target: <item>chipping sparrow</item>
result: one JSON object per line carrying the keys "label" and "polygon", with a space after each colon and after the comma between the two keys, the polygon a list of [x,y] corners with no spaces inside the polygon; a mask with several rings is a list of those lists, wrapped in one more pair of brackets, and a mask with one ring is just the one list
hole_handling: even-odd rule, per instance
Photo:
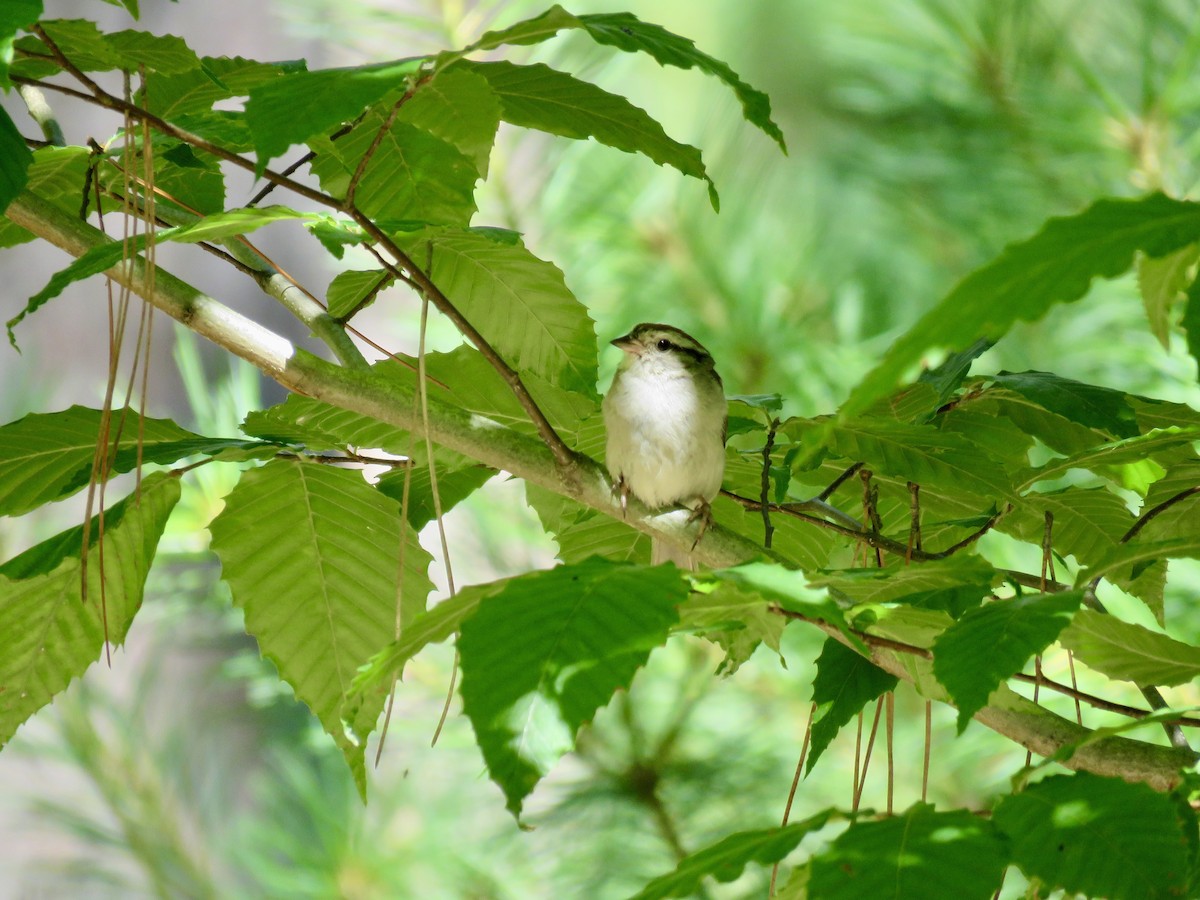
{"label": "chipping sparrow", "polygon": [[[681,504],[693,509],[688,521],[701,520],[697,542],[707,526],[710,516],[709,503],[720,489],[724,471],[727,409],[720,377],[715,370],[712,357],[700,343],[681,330],[668,325],[644,323],[610,343],[625,351],[602,406],[607,435],[606,464],[624,506],[630,492],[651,509]],[[682,568],[696,568],[691,555],[655,539],[652,545],[652,562],[673,561]]]}

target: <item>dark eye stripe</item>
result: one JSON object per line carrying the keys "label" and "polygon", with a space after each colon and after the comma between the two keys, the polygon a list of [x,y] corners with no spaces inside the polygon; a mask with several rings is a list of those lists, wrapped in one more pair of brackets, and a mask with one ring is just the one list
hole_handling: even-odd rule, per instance
{"label": "dark eye stripe", "polygon": [[656,347],[661,351],[665,352],[671,350],[684,354],[690,357],[698,363],[711,363],[711,357],[706,353],[694,348],[682,346],[671,341],[665,338],[661,338],[656,343]]}

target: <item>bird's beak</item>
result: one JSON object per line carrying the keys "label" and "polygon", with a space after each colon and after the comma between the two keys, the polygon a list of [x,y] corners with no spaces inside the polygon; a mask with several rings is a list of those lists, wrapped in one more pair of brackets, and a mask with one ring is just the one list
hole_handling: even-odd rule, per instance
{"label": "bird's beak", "polygon": [[639,346],[632,338],[631,333],[612,340],[610,343],[625,352],[634,355],[638,355]]}

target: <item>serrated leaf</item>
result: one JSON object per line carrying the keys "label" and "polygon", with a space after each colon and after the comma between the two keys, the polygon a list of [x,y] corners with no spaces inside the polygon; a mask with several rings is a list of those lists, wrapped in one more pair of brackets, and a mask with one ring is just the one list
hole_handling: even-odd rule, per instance
{"label": "serrated leaf", "polygon": [[[71,208],[72,213],[77,213],[79,205],[90,154],[85,147],[44,147],[33,151],[32,161],[27,170],[27,189],[41,198],[61,208]],[[4,217],[0,216],[0,248],[14,246],[34,238],[33,234]]]}
{"label": "serrated leaf", "polygon": [[487,177],[491,152],[501,117],[501,105],[486,79],[465,69],[445,71],[419,88],[400,110],[398,119],[427,131],[454,146],[472,161],[480,177]]}
{"label": "serrated leaf", "polygon": [[866,418],[834,424],[830,432],[830,442],[836,452],[847,459],[865,462],[872,471],[918,483],[923,487],[936,485],[994,500],[1012,496],[1013,490],[1010,479],[1002,465],[960,435],[939,431],[933,427]]}
{"label": "serrated leaf", "polygon": [[445,55],[450,58],[457,58],[472,51],[493,49],[504,44],[519,45],[529,45],[539,43],[552,37],[565,28],[575,28],[580,27],[579,19],[556,4],[536,17],[521,21],[506,28],[487,32],[477,41],[460,51]]}
{"label": "serrated leaf", "polygon": [[1200,533],[1200,496],[1193,494],[1184,497],[1200,485],[1200,460],[1190,458],[1181,460],[1169,466],[1160,478],[1149,487],[1139,513],[1139,517],[1148,515],[1151,511],[1159,510],[1143,527],[1139,534],[1140,540],[1149,541]]}
{"label": "serrated leaf", "polygon": [[784,609],[824,621],[835,626],[856,646],[866,652],[866,647],[850,629],[840,608],[824,591],[810,587],[803,573],[774,563],[753,562],[710,573],[711,577],[718,581],[728,582],[744,590],[756,592],[772,601]]}
{"label": "serrated leaf", "polygon": [[816,663],[816,675],[813,682],[813,702],[817,707],[812,722],[810,746],[804,774],[809,774],[839,731],[871,701],[894,689],[899,679],[876,666],[868,659],[831,637],[826,639]]}
{"label": "serrated leaf", "polygon": [[958,708],[958,730],[961,734],[976,712],[987,705],[989,695],[1037,654],[1051,644],[1071,621],[1082,600],[1082,590],[1053,594],[1041,594],[997,601],[968,612],[935,640],[933,647],[933,671],[938,680],[949,692]]}
{"label": "serrated leaf", "polygon": [[357,67],[294,72],[250,88],[246,109],[247,120],[254,138],[260,172],[274,158],[294,144],[303,143],[314,137],[330,133],[339,125],[354,118],[418,71],[423,59],[413,58],[393,62]]}
{"label": "serrated leaf", "polygon": [[812,861],[808,896],[831,900],[860,900],[867,897],[900,900],[939,897],[962,899],[991,897],[998,889],[1008,860],[1006,850],[991,823],[964,809],[937,813],[931,805],[917,803],[902,815],[880,821],[856,821]]}
{"label": "serrated leaf", "polygon": [[697,893],[704,879],[711,876],[720,882],[731,882],[739,878],[747,865],[752,862],[767,865],[780,861],[793,851],[808,834],[820,830],[830,821],[841,817],[835,810],[826,810],[805,820],[780,827],[734,833],[711,845],[684,858],[673,872],[655,879],[644,887],[632,900],[658,900],[693,896]]}
{"label": "serrated leaf", "polygon": [[[461,459],[454,465],[446,465],[440,460],[441,453],[434,455],[438,459],[437,472],[438,495],[443,513],[447,512],[482,486],[496,474],[496,470]],[[419,531],[436,517],[429,466],[423,462],[419,461],[414,464],[409,483],[409,498],[407,516],[410,526]],[[381,476],[377,484],[378,490],[398,503],[402,502],[404,490],[405,468],[398,468]]]}
{"label": "serrated leaf", "polygon": [[[299,461],[276,461],[246,472],[226,500],[225,509],[211,524],[212,546],[219,558],[235,604],[245,610],[246,630],[256,638],[263,656],[271,660],[340,748],[363,796],[366,788],[365,741],[352,736],[343,723],[347,698],[357,669],[394,640],[398,591],[399,518],[395,503],[367,484],[360,473]],[[431,586],[426,571],[430,558],[411,529],[407,534],[401,608],[401,624],[408,624],[423,610]],[[382,708],[384,695],[377,692],[359,707],[351,723],[356,736],[369,732]]]}
{"label": "serrated leaf", "polygon": [[474,63],[458,62],[451,71],[462,69],[484,77],[500,103],[503,119],[512,124],[582,141],[591,138],[601,143],[629,153],[642,153],[660,165],[670,165],[683,173],[708,183],[714,209],[719,207],[714,184],[707,174],[698,148],[672,140],[657,121],[624,98],[542,64],[520,66],[504,61]]}
{"label": "serrated leaf", "polygon": [[1142,255],[1137,262],[1137,280],[1151,332],[1165,349],[1169,349],[1169,337],[1171,325],[1171,310],[1177,298],[1183,293],[1189,282],[1188,273],[1200,256],[1200,245],[1193,244],[1156,259]]}
{"label": "serrated leaf", "polygon": [[343,719],[351,728],[358,740],[365,744],[370,732],[374,728],[377,711],[389,692],[392,681],[400,678],[408,661],[428,645],[443,642],[460,630],[463,622],[474,614],[483,598],[496,594],[503,588],[505,581],[469,586],[425,612],[420,613],[402,626],[400,637],[386,646],[357,670],[347,696]]}
{"label": "serrated leaf", "polygon": [[106,510],[102,566],[98,516],[91,521],[92,537],[88,555],[88,593],[84,603],[81,572],[82,526],[61,533],[0,566],[0,746],[7,742],[17,728],[99,658],[106,635],[113,645],[122,643],[142,599],[145,580],[169,514],[180,497],[179,479],[163,475],[150,475],[141,482],[140,499],[130,496]]}
{"label": "serrated leaf", "polygon": [[557,558],[565,563],[581,562],[593,556],[600,556],[608,559],[648,565],[651,558],[649,537],[612,518],[531,483],[526,483],[525,488],[527,501],[537,514],[544,529],[553,536],[558,546]]}
{"label": "serrated leaf", "polygon": [[514,368],[538,375],[553,384],[594,398],[597,375],[597,348],[594,324],[585,307],[568,291],[559,268],[534,256],[524,246],[501,243],[472,231],[442,233],[432,238],[432,280]]}
{"label": "serrated leaf", "polygon": [[1139,567],[1162,559],[1179,558],[1200,558],[1200,534],[1196,534],[1157,541],[1134,540],[1122,545],[1111,554],[1108,559],[1080,573],[1076,581],[1081,584],[1096,578],[1103,578],[1133,567]]}
{"label": "serrated leaf", "polygon": [[[103,272],[144,251],[149,239],[148,235],[143,233],[121,241],[113,240],[95,246],[77,258],[66,268],[54,274],[44,288],[32,297],[21,312],[6,323],[10,342],[15,346],[14,329],[24,318],[58,295],[72,283]],[[248,233],[273,222],[291,219],[316,219],[315,215],[280,206],[228,210],[205,217],[190,225],[157,230],[153,235],[155,242],[193,242],[217,240],[235,235]]]}
{"label": "serrated leaf", "polygon": [[1071,624],[1059,637],[1060,643],[1075,654],[1077,659],[1110,678],[1127,680],[1139,685],[1171,686],[1186,683],[1200,675],[1200,649],[1138,625],[1085,608],[1078,612]]}
{"label": "serrated leaf", "polygon": [[1019,487],[1023,490],[1039,481],[1055,478],[1073,468],[1080,468],[1093,470],[1135,462],[1139,462],[1157,453],[1188,447],[1200,439],[1200,428],[1190,427],[1172,427],[1154,430],[1143,435],[1102,444],[1065,458],[1051,460],[1040,467],[1027,471],[1025,480]]}
{"label": "serrated leaf", "polygon": [[1049,219],[1037,235],[1009,246],[999,257],[966,277],[895,342],[874,369],[859,383],[841,409],[842,417],[854,416],[891,391],[928,349],[942,347],[961,349],[981,338],[999,340],[1017,321],[1038,319],[1057,303],[1072,302],[1083,297],[1095,277],[1113,278],[1129,269],[1137,250],[1153,257],[1164,256],[1200,239],[1200,204],[1170,199],[1160,193],[1136,200],[1101,199],[1078,215]]}
{"label": "serrated leaf", "polygon": [[371,270],[351,270],[340,272],[329,285],[326,296],[327,307],[330,315],[336,319],[343,320],[362,305],[365,299],[372,296],[392,282],[392,276],[380,268]]}
{"label": "serrated leaf", "polygon": [[[87,485],[91,471],[102,415],[100,410],[74,406],[57,413],[35,413],[0,428],[0,515],[20,515],[52,501],[69,496]],[[142,442],[141,461],[145,464],[170,464],[198,454],[214,455],[236,451],[252,453],[259,448],[274,453],[274,446],[246,440],[206,438],[181,428],[171,420],[146,417],[139,424],[136,412],[130,411],[110,467],[114,474],[130,471],[137,466],[139,434]],[[116,429],[120,420],[121,410],[114,410],[111,428]]]}
{"label": "serrated leaf", "polygon": [[1036,878],[1051,889],[1115,900],[1145,900],[1182,896],[1187,874],[1184,839],[1170,798],[1144,785],[1082,772],[1069,776],[1051,776],[1026,788],[1022,793],[1002,798],[992,818],[997,830],[1008,838],[1013,860],[1029,878]]}
{"label": "serrated leaf", "polygon": [[[121,59],[94,22],[83,19],[42,19],[39,24],[64,55],[78,68],[85,72],[98,71],[107,71],[120,68]],[[40,54],[49,57],[51,52],[39,38],[31,38]],[[58,63],[52,61],[56,69]]]}
{"label": "serrated leaf", "polygon": [[1138,436],[1140,430],[1135,412],[1129,401],[1131,397],[1123,392],[1095,385],[1087,384],[1046,372],[1028,371],[1020,373],[1002,372],[989,378],[994,383],[1024,396],[1048,410],[1086,427],[1106,432],[1121,438]]}
{"label": "serrated leaf", "polygon": [[741,104],[745,119],[769,135],[785,153],[786,145],[782,132],[771,117],[770,101],[767,95],[742,81],[727,64],[697,49],[691,40],[672,33],[658,25],[641,21],[631,13],[583,15],[578,17],[589,35],[599,43],[616,47],[622,51],[647,53],[660,63],[685,69],[695,68],[720,80],[732,89]]}
{"label": "serrated leaf", "polygon": [[935,368],[921,373],[919,382],[928,384],[936,390],[939,403],[944,403],[951,398],[966,378],[974,361],[993,345],[992,341],[981,339],[962,351],[948,355],[946,359]]}
{"label": "serrated leaf", "polygon": [[357,209],[381,225],[392,220],[424,224],[466,226],[475,212],[474,188],[479,175],[472,160],[451,143],[403,121],[395,121],[378,137],[385,124],[384,113],[370,112],[350,130],[335,141],[314,138],[309,141],[317,155],[309,166],[327,192],[340,199],[344,197],[363,157],[371,150],[372,154],[361,175],[355,195]]}
{"label": "serrated leaf", "polygon": [[687,596],[687,584],[674,566],[634,567],[594,559],[509,580],[497,595],[484,599],[476,613],[464,622],[458,644],[461,659],[463,708],[472,724],[491,777],[505,793],[508,810],[519,817],[524,800],[555,761],[571,748],[576,733],[619,688],[627,688],[635,672],[644,664],[651,650],[662,644],[678,618],[676,607]]}
{"label": "serrated leaf", "polygon": [[199,68],[200,60],[181,37],[173,35],[158,35],[132,30],[105,34],[105,41],[119,57],[121,69],[135,73],[143,65],[148,69],[167,74],[177,74]]}
{"label": "serrated leaf", "polygon": [[916,565],[906,565],[901,561],[894,562],[883,568],[858,568],[811,573],[807,582],[814,588],[827,588],[857,604],[900,602],[913,603],[910,598],[923,596],[938,592],[962,588],[975,595],[977,605],[1000,575],[985,559],[970,555],[956,555],[946,559],[929,561]]}
{"label": "serrated leaf", "polygon": [[702,634],[725,650],[726,656],[718,670],[720,674],[727,676],[734,674],[741,665],[748,660],[760,643],[764,644],[776,653],[780,654],[780,641],[788,620],[773,607],[773,603],[756,593],[742,590],[731,584],[718,584],[707,590],[699,589],[694,591],[680,608],[681,629]]}
{"label": "serrated leaf", "polygon": [[9,77],[9,67],[13,59],[13,40],[19,30],[26,28],[41,17],[43,13],[42,0],[9,0],[0,7],[0,86],[6,90],[12,86]]}
{"label": "serrated leaf", "polygon": [[33,156],[20,133],[6,111],[0,107],[0,214],[6,209],[10,203],[25,187],[28,181],[28,170],[33,160]]}

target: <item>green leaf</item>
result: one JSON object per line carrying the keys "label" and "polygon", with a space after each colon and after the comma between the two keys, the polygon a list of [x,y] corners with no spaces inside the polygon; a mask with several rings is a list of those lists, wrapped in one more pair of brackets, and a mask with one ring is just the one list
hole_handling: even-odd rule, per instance
{"label": "green leaf", "polygon": [[873,471],[918,483],[923,487],[936,485],[993,500],[1009,497],[1014,493],[1011,482],[1002,464],[960,435],[926,426],[886,420],[865,418],[834,424],[829,433],[831,446],[839,455],[851,460],[865,462]]}
{"label": "green leaf", "polygon": [[379,420],[316,400],[292,394],[279,404],[249,413],[242,425],[242,430],[249,435],[270,440],[302,444],[310,451],[343,450],[349,447],[360,449],[381,449],[398,456],[406,453],[409,447],[409,433]]}
{"label": "green leaf", "polygon": [[[224,511],[211,523],[212,547],[221,560],[224,579],[229,583],[235,604],[245,610],[246,630],[256,638],[263,656],[271,660],[340,748],[364,797],[366,788],[365,744],[343,725],[347,696],[357,669],[394,640],[397,602],[401,602],[401,622],[410,623],[424,607],[431,585],[425,572],[430,558],[411,529],[407,534],[404,577],[398,585],[399,517],[395,504],[366,483],[361,473],[297,461],[276,461],[246,472],[226,500]],[[356,736],[369,732],[382,708],[385,695],[378,692],[361,705],[350,724]]]}
{"label": "green leaf", "polygon": [[[514,368],[539,375],[551,384],[594,397],[597,377],[597,350],[595,328],[586,308],[567,289],[560,269],[536,257],[523,246],[500,243],[476,232],[448,232],[432,238],[432,280]],[[414,249],[419,260],[425,256]]]}
{"label": "green leaf", "polygon": [[43,0],[7,0],[0,8],[0,86],[7,90],[12,86],[9,77],[9,67],[13,60],[13,43],[16,33],[39,19],[43,13]]}
{"label": "green leaf", "polygon": [[1176,499],[1200,486],[1200,460],[1189,458],[1170,465],[1161,477],[1149,487],[1139,513],[1139,518],[1163,506],[1144,526],[1138,535],[1141,541],[1161,540],[1200,532],[1200,496],[1193,494]]}
{"label": "green leaf", "polygon": [[1181,324],[1185,333],[1189,353],[1200,365],[1200,276],[1188,287],[1184,312]]}
{"label": "green leaf", "polygon": [[[75,66],[85,72],[114,70],[121,67],[120,57],[94,22],[82,19],[57,19],[53,20],[42,20],[39,24],[62,52]],[[38,37],[31,40],[37,48],[36,52],[49,56],[49,50]]]}
{"label": "green leaf", "polygon": [[982,338],[997,341],[1019,320],[1037,320],[1055,304],[1075,301],[1083,297],[1095,277],[1112,278],[1128,270],[1138,250],[1152,257],[1164,256],[1200,239],[1200,204],[1170,199],[1159,193],[1137,200],[1102,199],[1077,215],[1048,220],[1041,232],[1024,241],[1009,246],[997,259],[967,276],[890,347],[883,359],[855,388],[841,410],[842,417],[854,416],[891,391],[927,350],[940,347],[960,349]]}
{"label": "green leaf", "polygon": [[711,577],[718,581],[728,582],[744,590],[756,592],[784,609],[826,622],[835,626],[857,647],[866,652],[866,645],[851,631],[839,606],[824,591],[810,587],[802,572],[790,569],[776,563],[753,562],[710,573]]}
{"label": "green leaf", "polygon": [[1145,900],[1182,896],[1187,873],[1184,839],[1170,798],[1147,786],[1080,772],[1070,776],[1051,776],[1018,793],[1001,799],[992,821],[1010,843],[1013,860],[1028,877],[1038,879],[1050,889],[1116,900]]}
{"label": "green leaf", "polygon": [[1110,555],[1108,559],[1080,573],[1076,581],[1081,585],[1096,578],[1108,577],[1127,568],[1143,566],[1161,559],[1178,558],[1200,558],[1200,533],[1157,541],[1147,541],[1135,540],[1121,546]]}
{"label": "green leaf", "polygon": [[646,885],[632,900],[661,900],[665,898],[691,897],[699,891],[704,879],[710,876],[723,883],[738,880],[748,863],[755,862],[765,866],[778,862],[792,852],[807,835],[823,828],[829,821],[841,817],[833,810],[826,810],[803,821],[780,827],[733,833],[712,845],[689,855],[680,862],[674,871],[658,878]]}
{"label": "green leaf", "polygon": [[[20,515],[48,503],[71,495],[88,484],[101,425],[102,411],[75,406],[61,412],[44,414],[37,413],[0,427],[0,515]],[[137,466],[139,437],[141,442],[141,461],[145,464],[172,464],[191,456],[235,453],[242,459],[259,450],[275,453],[274,445],[240,439],[206,438],[183,429],[169,419],[143,418],[139,424],[136,412],[130,410],[121,432],[121,438],[110,463],[113,474],[131,471]],[[111,428],[115,431],[120,426],[121,410],[114,410]]]}
{"label": "green leaf", "polygon": [[816,675],[813,682],[813,702],[817,708],[812,723],[810,748],[805,770],[806,775],[810,773],[817,762],[839,731],[871,701],[894,689],[899,679],[877,667],[868,659],[831,637],[826,639],[816,663]]}
{"label": "green leaf", "polygon": [[1200,675],[1200,649],[1139,625],[1091,610],[1079,610],[1070,626],[1059,635],[1059,642],[1085,664],[1110,678],[1127,680],[1139,685],[1171,686],[1186,683]]}
{"label": "green leaf", "polygon": [[491,153],[501,116],[500,102],[484,77],[467,70],[456,69],[439,73],[437,77],[423,84],[401,108],[397,120],[419,127],[457,148],[462,154],[471,159],[480,177],[486,177]]}
{"label": "green leaf", "polygon": [[526,500],[537,514],[544,529],[553,536],[558,546],[557,558],[565,563],[581,562],[594,556],[634,563],[649,564],[650,558],[650,538],[615,519],[531,483],[525,483]]}
{"label": "green leaf", "polygon": [[461,51],[445,54],[449,59],[456,59],[473,51],[493,49],[504,44],[521,45],[529,45],[542,42],[552,37],[565,28],[580,28],[580,20],[556,4],[536,17],[521,21],[506,28],[487,32],[478,40]]}
{"label": "green leaf", "polygon": [[905,565],[903,561],[896,561],[883,568],[857,568],[813,573],[807,581],[811,587],[829,589],[857,604],[901,602],[922,606],[921,600],[943,592],[962,590],[975,599],[973,605],[979,604],[999,577],[995,569],[979,556],[960,554],[945,559],[926,562],[919,565]]}
{"label": "green leaf", "polygon": [[938,405],[943,404],[951,398],[966,378],[974,361],[993,345],[993,341],[982,339],[960,352],[951,354],[938,366],[930,370],[922,372],[917,381],[931,385],[937,391]]}
{"label": "green leaf", "polygon": [[1124,392],[1087,384],[1046,372],[1027,371],[1022,373],[1003,372],[990,378],[994,383],[1024,396],[1048,410],[1087,427],[1096,429],[1124,438],[1137,436],[1140,430],[1134,410]]}
{"label": "green leaf", "polygon": [[[374,695],[386,692],[393,677],[399,677],[406,663],[422,649],[430,644],[443,642],[460,630],[464,621],[475,613],[483,599],[499,592],[506,585],[506,581],[465,587],[457,594],[437,604],[433,609],[420,613],[402,627],[401,637],[384,648],[359,669],[352,682],[348,700],[351,717],[356,721],[360,718],[356,711]],[[367,732],[360,734],[364,741]],[[373,726],[373,719],[368,723]]]}
{"label": "green leaf", "polygon": [[[464,460],[458,465],[444,465],[439,458],[437,470],[438,493],[443,513],[447,512],[478,489],[496,474],[495,470]],[[407,516],[410,526],[418,531],[436,518],[436,514],[428,465],[418,461],[413,467],[409,487],[409,501]],[[378,490],[398,503],[402,502],[406,470],[400,467],[381,476],[377,484]]]}
{"label": "green leaf", "polygon": [[990,897],[998,890],[1008,861],[1006,851],[990,822],[964,809],[938,813],[931,805],[917,803],[902,815],[880,821],[855,822],[812,861],[808,896],[825,900],[860,900],[864,898],[955,898],[961,900]]}
{"label": "green leaf", "polygon": [[293,72],[250,88],[246,109],[247,121],[254,136],[260,174],[272,158],[287,150],[290,146],[333,131],[339,125],[356,117],[365,109],[405,82],[418,71],[423,61],[420,57],[359,67]]}
{"label": "green leaf", "polygon": [[1200,427],[1170,427],[1155,430],[1143,435],[1099,445],[1061,459],[1053,459],[1038,468],[1026,472],[1026,479],[1019,489],[1023,490],[1039,481],[1055,478],[1074,468],[1097,470],[1141,461],[1158,453],[1190,446],[1200,439]]}
{"label": "green leaf", "polygon": [[140,495],[128,497],[106,510],[102,566],[98,516],[91,520],[92,537],[88,554],[86,603],[82,591],[82,526],[63,532],[0,566],[0,746],[7,742],[19,726],[99,658],[106,637],[114,646],[122,643],[141,602],[145,580],[167,520],[180,495],[179,478],[153,474],[142,481]]}
{"label": "green leaf", "polygon": [[105,35],[105,41],[119,57],[121,69],[137,73],[139,66],[165,74],[178,74],[199,68],[200,60],[183,39],[173,35],[158,35],[131,30],[126,30]]}
{"label": "green leaf", "polygon": [[571,748],[576,733],[619,688],[627,688],[635,672],[644,664],[651,650],[663,643],[678,617],[675,607],[687,597],[687,583],[673,566],[650,568],[627,566],[596,559],[511,579],[498,594],[484,600],[475,614],[464,622],[458,645],[461,659],[463,708],[472,724],[491,777],[504,790],[508,809],[518,818],[525,798],[557,759]]}
{"label": "green leaf", "polygon": [[1169,339],[1171,324],[1171,311],[1177,298],[1184,292],[1190,281],[1187,274],[1200,257],[1200,244],[1193,244],[1159,258],[1140,256],[1137,262],[1137,278],[1139,288],[1151,331],[1165,349],[1169,349]]}
{"label": "green leaf", "polygon": [[[40,198],[77,214],[91,151],[81,147],[45,147],[34,150],[31,164],[27,171],[28,180],[26,187]],[[14,224],[7,218],[0,216],[0,248],[13,246],[34,239],[32,233]]]}
{"label": "green leaf", "polygon": [[213,216],[221,213],[225,203],[225,192],[224,179],[219,160],[209,154],[198,153],[185,143],[177,143],[154,156],[155,185],[171,198],[160,197],[157,202],[159,207],[168,204],[176,205],[188,212],[196,212],[206,216]]}
{"label": "green leaf", "polygon": [[378,137],[385,124],[384,113],[370,112],[348,132],[334,141],[324,138],[309,141],[317,155],[310,166],[326,191],[338,198],[344,197],[364,155],[374,147],[370,160],[363,171],[355,193],[355,203],[360,211],[380,223],[395,221],[424,224],[466,226],[475,212],[474,188],[479,175],[472,160],[450,143],[422,129],[401,121],[395,121]]}
{"label": "green leaf", "polygon": [[672,33],[660,26],[642,21],[632,14],[625,13],[586,15],[578,17],[589,35],[599,43],[612,46],[627,52],[646,52],[661,64],[687,69],[695,68],[720,80],[732,89],[741,104],[745,118],[768,135],[786,152],[786,144],[782,133],[771,117],[770,101],[766,94],[753,88],[741,80],[727,64],[697,49],[691,40]]}
{"label": "green leaf", "polygon": [[484,77],[499,100],[504,120],[518,126],[537,129],[568,138],[584,140],[590,137],[601,143],[629,153],[642,153],[660,165],[671,165],[684,174],[708,183],[713,208],[719,208],[715,187],[707,174],[699,150],[671,139],[656,120],[624,98],[542,64],[520,66],[502,61],[481,63],[460,62],[450,71],[464,70]]}
{"label": "green leaf", "polygon": [[1053,594],[1041,594],[996,601],[968,612],[935,640],[933,647],[933,671],[938,680],[949,692],[958,708],[958,730],[961,734],[976,712],[987,705],[989,695],[1033,657],[1051,644],[1071,621],[1082,600],[1082,590]]}
{"label": "green leaf", "polygon": [[[73,261],[68,267],[53,275],[45,287],[31,298],[21,312],[6,323],[11,343],[16,347],[14,329],[24,318],[58,295],[72,283],[114,268],[125,260],[143,252],[149,239],[145,233],[122,241],[111,241],[95,246]],[[235,209],[207,216],[190,225],[158,230],[153,235],[157,242],[175,241],[184,243],[216,240],[250,232],[273,222],[290,219],[315,219],[315,214],[300,212],[281,206],[268,206],[260,208]]]}
{"label": "green leaf", "polygon": [[6,111],[0,107],[0,214],[5,210],[13,199],[24,190],[29,178],[28,171],[33,161],[33,156],[20,133]]}
{"label": "green leaf", "polygon": [[760,643],[764,643],[776,653],[780,654],[780,640],[788,621],[771,602],[755,592],[743,590],[729,583],[718,583],[714,585],[696,585],[688,600],[680,606],[681,630],[703,634],[726,649],[726,658],[718,669],[723,675],[731,675],[747,660]]}

